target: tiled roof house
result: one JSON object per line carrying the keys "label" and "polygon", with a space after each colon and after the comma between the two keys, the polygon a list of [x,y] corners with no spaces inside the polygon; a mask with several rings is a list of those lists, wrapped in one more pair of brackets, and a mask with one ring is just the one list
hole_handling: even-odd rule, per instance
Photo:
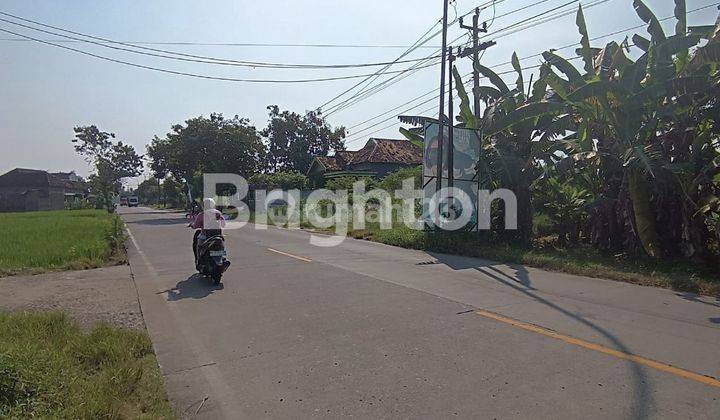
{"label": "tiled roof house", "polygon": [[339,151],[333,156],[319,156],[314,158],[307,173],[308,177],[315,186],[322,185],[326,179],[343,176],[369,176],[379,178],[384,176],[388,173],[403,168],[416,166],[422,164],[422,150],[407,140],[392,139],[370,138],[362,149],[355,151]]}

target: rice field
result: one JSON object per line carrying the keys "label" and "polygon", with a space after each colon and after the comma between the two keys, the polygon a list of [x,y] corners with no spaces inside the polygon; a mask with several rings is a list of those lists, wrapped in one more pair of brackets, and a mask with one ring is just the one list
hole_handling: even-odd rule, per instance
{"label": "rice field", "polygon": [[68,269],[82,269],[100,267],[115,259],[123,236],[122,223],[117,215],[109,214],[103,210],[67,210],[63,211],[13,213],[0,213],[0,224],[2,232],[0,239],[0,275],[6,275]]}

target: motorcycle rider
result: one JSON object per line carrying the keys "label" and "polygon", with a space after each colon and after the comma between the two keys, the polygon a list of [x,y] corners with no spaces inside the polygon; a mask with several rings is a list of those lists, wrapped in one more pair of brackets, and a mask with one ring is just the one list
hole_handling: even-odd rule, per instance
{"label": "motorcycle rider", "polygon": [[188,227],[196,230],[193,239],[193,251],[195,258],[195,262],[197,265],[198,255],[198,247],[209,237],[222,234],[222,229],[225,225],[225,220],[223,214],[215,208],[217,203],[211,198],[205,198],[203,201],[203,211],[198,213]]}

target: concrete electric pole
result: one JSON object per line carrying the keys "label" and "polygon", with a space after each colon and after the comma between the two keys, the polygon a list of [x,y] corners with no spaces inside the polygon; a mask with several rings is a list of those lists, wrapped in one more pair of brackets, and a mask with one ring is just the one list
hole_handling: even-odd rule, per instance
{"label": "concrete electric pole", "polygon": [[459,19],[460,27],[467,30],[471,31],[473,44],[472,50],[473,62],[473,91],[474,105],[473,110],[476,118],[480,118],[480,99],[478,94],[479,86],[479,73],[474,64],[479,61],[479,53],[482,49],[479,49],[479,33],[487,33],[487,26],[484,21],[481,28],[479,25],[479,16],[480,12],[479,8],[475,8],[475,12],[473,16],[473,22],[472,26],[464,25],[462,18]]}
{"label": "concrete electric pole", "polygon": [[444,125],[443,121],[444,113],[445,87],[445,68],[447,41],[447,20],[449,0],[443,0],[442,36],[440,82],[439,113],[439,128],[437,150],[436,190],[439,191],[442,187],[443,152],[444,132]]}

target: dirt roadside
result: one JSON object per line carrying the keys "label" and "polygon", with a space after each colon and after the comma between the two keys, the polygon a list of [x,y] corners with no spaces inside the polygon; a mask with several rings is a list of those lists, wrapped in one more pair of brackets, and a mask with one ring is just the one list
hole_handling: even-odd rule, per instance
{"label": "dirt roadside", "polygon": [[90,270],[57,272],[28,276],[17,276],[0,278],[0,309],[9,311],[28,310],[61,310],[71,316],[82,326],[88,328],[98,321],[105,321],[115,326],[136,329],[144,329],[144,324],[130,268],[127,264]]}

